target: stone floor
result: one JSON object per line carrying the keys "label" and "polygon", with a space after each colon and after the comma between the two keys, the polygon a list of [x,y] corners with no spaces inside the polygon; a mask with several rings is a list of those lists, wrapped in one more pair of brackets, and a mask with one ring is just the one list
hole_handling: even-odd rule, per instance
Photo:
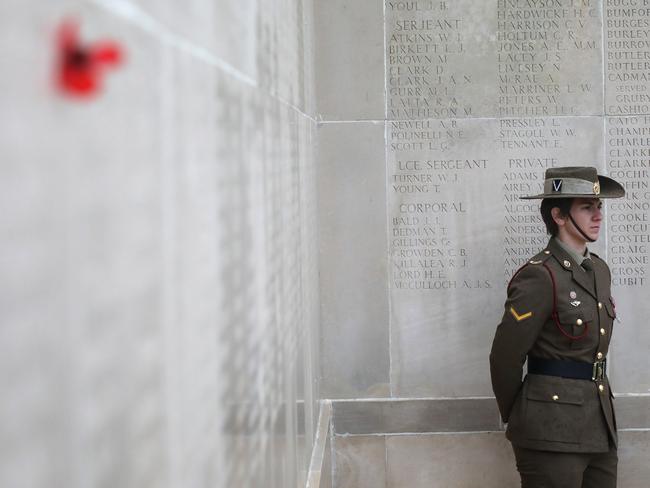
{"label": "stone floor", "polygon": [[[481,432],[483,433],[382,435],[334,436],[334,465],[333,488],[519,488],[519,480],[514,465],[514,458],[509,443],[502,432]],[[650,478],[650,431],[625,431],[620,433],[619,488],[647,488]]]}
{"label": "stone floor", "polygon": [[[331,445],[332,482],[320,488],[518,488],[520,484],[511,447],[505,436],[493,398],[466,398],[462,399],[425,399],[342,401],[333,401]],[[647,397],[622,396],[616,399],[619,422],[619,488],[648,488],[650,477],[650,410]]]}

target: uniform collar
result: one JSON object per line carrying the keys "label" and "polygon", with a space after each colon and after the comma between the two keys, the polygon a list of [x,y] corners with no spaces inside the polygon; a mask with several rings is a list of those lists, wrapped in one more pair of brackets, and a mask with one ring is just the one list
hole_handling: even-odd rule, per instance
{"label": "uniform collar", "polygon": [[[559,263],[565,270],[571,272],[573,281],[574,281],[594,297],[596,297],[595,285],[593,279],[579,263],[576,259],[562,244],[558,239],[551,238],[546,249]],[[578,253],[576,253],[580,259],[580,264],[585,258]]]}
{"label": "uniform collar", "polygon": [[589,251],[586,247],[585,251],[585,255],[581,254],[570,246],[559,239],[559,238],[555,237],[553,239],[573,260],[576,264],[581,265],[585,259],[590,259]]}

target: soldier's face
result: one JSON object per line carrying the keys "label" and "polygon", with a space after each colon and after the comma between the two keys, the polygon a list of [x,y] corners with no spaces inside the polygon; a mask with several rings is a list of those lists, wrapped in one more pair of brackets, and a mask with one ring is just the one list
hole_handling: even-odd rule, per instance
{"label": "soldier's face", "polygon": [[[597,198],[575,198],[571,208],[571,214],[576,223],[588,237],[594,240],[598,238],[603,218],[602,213],[602,202]],[[580,240],[584,240],[580,233],[570,221],[565,226],[566,231],[574,238]]]}

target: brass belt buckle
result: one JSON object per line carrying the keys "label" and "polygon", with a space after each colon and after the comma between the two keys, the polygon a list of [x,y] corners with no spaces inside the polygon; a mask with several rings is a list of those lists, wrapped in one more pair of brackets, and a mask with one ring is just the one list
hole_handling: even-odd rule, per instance
{"label": "brass belt buckle", "polygon": [[592,372],[592,381],[600,381],[604,378],[605,374],[606,366],[605,360],[601,360],[603,361],[597,361],[593,363]]}

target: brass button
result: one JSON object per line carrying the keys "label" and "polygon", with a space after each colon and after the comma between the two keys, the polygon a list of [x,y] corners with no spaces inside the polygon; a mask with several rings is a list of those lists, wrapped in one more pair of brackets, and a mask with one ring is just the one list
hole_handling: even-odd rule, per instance
{"label": "brass button", "polygon": [[553,394],[552,399],[555,401],[559,400],[559,396],[558,395],[554,395]]}
{"label": "brass button", "polygon": [[598,387],[598,388],[601,393],[604,392],[605,388],[604,385],[600,384]]}
{"label": "brass button", "polygon": [[606,336],[606,330],[603,328],[601,328],[600,331],[600,335],[604,336],[605,334]]}
{"label": "brass button", "polygon": [[602,309],[602,305],[603,306],[601,302],[598,302],[598,308],[601,309]]}
{"label": "brass button", "polygon": [[599,360],[603,358],[603,354],[602,352],[598,352],[596,357],[598,358],[596,359],[600,359]]}
{"label": "brass button", "polygon": [[576,325],[581,326],[583,323],[582,319],[579,318],[578,320],[577,318]]}
{"label": "brass button", "polygon": [[571,265],[570,261],[566,260],[563,261],[564,266],[568,268],[568,267],[572,266]]}

